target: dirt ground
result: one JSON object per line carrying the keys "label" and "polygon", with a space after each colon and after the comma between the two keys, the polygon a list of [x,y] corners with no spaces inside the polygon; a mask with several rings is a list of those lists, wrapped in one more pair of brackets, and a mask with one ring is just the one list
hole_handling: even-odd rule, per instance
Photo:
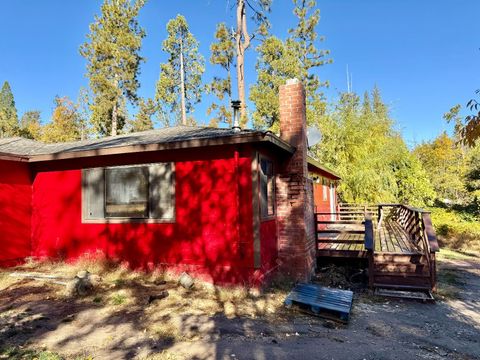
{"label": "dirt ground", "polygon": [[[100,274],[103,280],[93,294],[80,298],[65,297],[63,286],[41,281],[9,277],[12,269],[0,273],[0,358],[21,359],[277,359],[439,359],[480,359],[480,258],[444,251],[440,257],[439,274],[440,285],[437,300],[434,304],[374,297],[365,291],[356,291],[350,323],[344,325],[314,317],[283,307],[286,290],[275,290],[260,294],[240,289],[212,288],[198,285],[192,290],[185,290],[172,281],[161,284],[163,274],[141,275],[124,269],[81,263],[74,266],[29,264],[14,271],[37,271],[72,275],[81,268]],[[149,297],[161,293],[166,287],[169,294],[166,298],[156,300]]]}

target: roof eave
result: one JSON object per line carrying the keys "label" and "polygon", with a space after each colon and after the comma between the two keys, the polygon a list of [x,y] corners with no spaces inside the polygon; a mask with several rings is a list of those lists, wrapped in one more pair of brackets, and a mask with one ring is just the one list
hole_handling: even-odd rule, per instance
{"label": "roof eave", "polygon": [[0,160],[12,161],[23,162],[28,162],[30,157],[26,156],[13,154],[0,152]]}
{"label": "roof eave", "polygon": [[69,151],[55,153],[51,154],[33,155],[29,157],[29,162],[40,162],[80,158],[102,156],[123,154],[143,152],[147,152],[184,149],[223,145],[234,145],[248,143],[269,143],[286,152],[292,154],[295,152],[295,148],[286,142],[271,133],[251,133],[234,135],[214,138],[195,139],[166,143],[162,143],[142,144],[103,148],[89,150]]}
{"label": "roof eave", "polygon": [[336,179],[334,180],[341,180],[341,178],[339,174],[320,163],[320,162],[311,156],[308,156],[307,159],[308,164],[318,170],[322,171],[331,175]]}

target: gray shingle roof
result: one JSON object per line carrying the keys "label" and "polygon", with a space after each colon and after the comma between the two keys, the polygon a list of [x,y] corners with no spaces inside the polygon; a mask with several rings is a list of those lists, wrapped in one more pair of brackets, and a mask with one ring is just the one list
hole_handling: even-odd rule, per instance
{"label": "gray shingle roof", "polygon": [[18,137],[0,139],[0,153],[21,156],[47,155],[68,152],[86,151],[135,145],[164,144],[192,140],[221,138],[235,135],[262,134],[260,131],[248,130],[243,130],[240,132],[235,132],[231,129],[214,128],[190,126],[177,126],[160,129],[121,135],[99,139],[94,139],[82,141],[48,144]]}

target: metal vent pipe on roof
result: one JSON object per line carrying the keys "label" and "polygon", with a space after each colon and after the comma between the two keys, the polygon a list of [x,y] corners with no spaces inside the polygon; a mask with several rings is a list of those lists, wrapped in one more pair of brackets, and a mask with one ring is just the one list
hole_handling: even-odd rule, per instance
{"label": "metal vent pipe on roof", "polygon": [[241,101],[239,100],[233,100],[232,99],[231,104],[233,111],[233,124],[232,129],[236,132],[237,132],[241,131],[240,122],[240,118],[239,120],[240,115],[240,111]]}

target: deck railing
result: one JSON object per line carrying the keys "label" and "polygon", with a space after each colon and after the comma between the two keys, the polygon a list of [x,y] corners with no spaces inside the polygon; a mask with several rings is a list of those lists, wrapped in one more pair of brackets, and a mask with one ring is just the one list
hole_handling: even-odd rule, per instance
{"label": "deck railing", "polygon": [[[436,254],[439,250],[439,244],[432,223],[429,211],[401,204],[379,204],[379,225],[380,227],[382,218],[390,218],[400,225],[403,230],[409,235],[412,242],[424,256],[426,260],[430,275],[432,289],[436,288]],[[387,208],[391,209],[390,214],[385,211]]]}
{"label": "deck railing", "polygon": [[376,221],[377,207],[378,206],[366,204],[360,204],[338,203],[338,215],[341,219],[346,220],[359,220],[363,221],[366,213],[372,213],[372,219]]}
{"label": "deck railing", "polygon": [[[394,226],[398,232],[402,232],[422,255],[426,260],[430,278],[432,290],[436,288],[436,267],[435,254],[440,250],[430,216],[430,212],[424,210],[401,204],[392,203],[375,205],[355,204],[350,204],[340,203],[336,213],[323,212],[315,214],[315,220],[317,228],[317,250],[319,244],[323,242],[335,243],[336,239],[320,238],[325,233],[336,231],[325,229],[331,224],[363,224],[365,230],[364,247],[368,254],[370,271],[373,271],[373,262],[375,250],[374,227],[374,222],[379,230],[388,220],[389,227]],[[346,233],[351,233],[344,228],[341,232]],[[358,230],[350,232],[358,234]]]}

